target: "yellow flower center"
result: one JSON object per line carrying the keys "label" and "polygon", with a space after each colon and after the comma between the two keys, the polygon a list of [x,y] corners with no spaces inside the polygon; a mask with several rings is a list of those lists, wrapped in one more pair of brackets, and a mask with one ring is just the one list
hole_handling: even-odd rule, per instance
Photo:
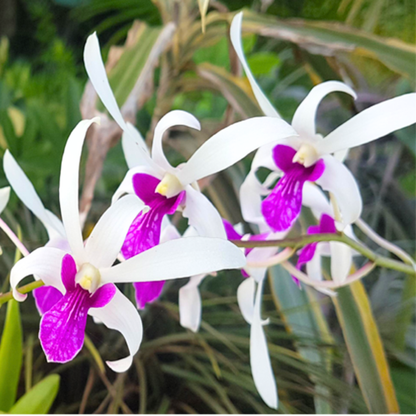
{"label": "yellow flower center", "polygon": [[77,274],[75,279],[78,284],[85,290],[87,290],[91,293],[95,292],[99,285],[101,280],[101,276],[99,270],[95,267],[89,263],[84,263],[81,267]]}
{"label": "yellow flower center", "polygon": [[166,173],[162,180],[161,181],[158,185],[156,189],[156,192],[168,198],[170,198],[178,194],[183,190],[183,186],[182,185],[175,175],[169,174],[171,173]]}
{"label": "yellow flower center", "polygon": [[302,144],[301,146],[295,155],[292,161],[294,163],[296,162],[301,164],[305,166],[305,167],[309,167],[316,163],[319,158],[318,154],[314,147],[312,145],[308,144]]}

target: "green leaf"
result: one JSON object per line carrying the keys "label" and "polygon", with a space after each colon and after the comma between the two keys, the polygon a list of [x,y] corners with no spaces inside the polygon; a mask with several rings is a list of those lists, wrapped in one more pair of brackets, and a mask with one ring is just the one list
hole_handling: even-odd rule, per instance
{"label": "green leaf", "polygon": [[5,324],[2,335],[0,347],[0,411],[8,412],[15,402],[20,374],[22,359],[22,331],[18,301],[12,300],[8,302]]}
{"label": "green leaf", "polygon": [[352,362],[356,376],[368,408],[371,413],[400,413],[386,357],[378,330],[373,315],[367,295],[362,283],[358,281],[350,285],[337,290],[338,296],[333,299],[338,317]]}
{"label": "green leaf", "polygon": [[280,60],[275,53],[267,52],[260,52],[253,55],[248,58],[248,63],[251,70],[254,76],[265,75],[269,74],[272,70],[280,64]]}
{"label": "green leaf", "polygon": [[[289,273],[278,265],[270,269],[270,283],[274,302],[281,314],[287,330],[302,340],[308,339],[312,342],[322,342],[328,344],[333,343],[327,324],[314,293],[304,287],[302,291],[295,285]],[[330,356],[327,350],[320,350],[312,345],[308,347],[308,342],[303,342],[304,346],[298,348],[300,355],[306,360],[314,364],[329,368],[330,366]],[[327,387],[320,384],[318,379],[312,376],[311,377],[315,384],[318,394],[314,396],[315,402],[316,413],[323,414],[328,414],[333,413],[329,404],[329,400],[325,400],[322,396],[329,398],[329,392]]]}
{"label": "green leaf", "polygon": [[310,21],[302,19],[279,19],[269,16],[260,15],[250,11],[244,11],[243,29],[262,35],[282,39],[296,44],[312,53],[327,56],[337,56],[345,53],[368,57],[378,60],[392,70],[406,76],[410,79],[414,80],[416,51],[414,46],[395,39],[380,37],[340,23],[317,21]]}
{"label": "green leaf", "polygon": [[60,380],[60,376],[56,374],[52,374],[41,381],[37,384],[28,392],[10,409],[9,413],[14,414],[47,414],[49,411],[54,401],[59,389]]}

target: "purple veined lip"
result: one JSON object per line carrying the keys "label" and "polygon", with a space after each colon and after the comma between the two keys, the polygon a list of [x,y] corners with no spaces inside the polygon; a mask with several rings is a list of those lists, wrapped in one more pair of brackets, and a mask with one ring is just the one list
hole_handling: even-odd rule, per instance
{"label": "purple veined lip", "polygon": [[108,283],[100,287],[92,294],[75,282],[75,278],[77,271],[75,262],[71,255],[68,254],[63,257],[61,272],[61,276],[66,292],[49,310],[45,312],[41,320],[39,333],[39,337],[41,345],[49,362],[65,363],[73,359],[81,349],[83,345],[88,312],[89,308],[101,308],[108,304],[112,299],[116,292],[116,288],[114,284]]}
{"label": "purple veined lip", "polygon": [[304,184],[307,180],[313,182],[320,178],[326,168],[323,159],[318,160],[315,164],[307,168],[301,164],[292,161],[297,151],[291,147],[284,145],[277,145],[273,150],[273,158],[276,165],[284,174],[268,197],[263,200],[261,210],[264,217],[267,223],[275,232],[284,231],[290,228],[301,212],[302,202],[302,192]]}
{"label": "purple veined lip", "polygon": [[[336,234],[337,230],[336,228],[334,219],[330,216],[326,214],[322,214],[319,225],[311,226],[308,228],[307,235],[320,234]],[[317,248],[318,242],[314,242],[306,245],[299,251],[299,255],[296,267],[299,271],[302,267],[302,266],[312,260],[315,254]],[[292,275],[292,279],[300,286],[299,279]]]}
{"label": "purple veined lip", "polygon": [[[135,219],[130,227],[123,245],[121,251],[126,260],[157,245],[160,243],[161,229],[162,221],[164,216],[173,214],[185,197],[185,190],[173,197],[169,198],[155,192],[160,180],[150,175],[142,173],[138,173],[133,176],[133,185],[136,195],[150,208],[147,212],[139,214]],[[138,309],[143,309],[147,303],[153,302],[159,297],[163,288],[164,281],[146,282],[134,283],[136,294],[136,301]]]}

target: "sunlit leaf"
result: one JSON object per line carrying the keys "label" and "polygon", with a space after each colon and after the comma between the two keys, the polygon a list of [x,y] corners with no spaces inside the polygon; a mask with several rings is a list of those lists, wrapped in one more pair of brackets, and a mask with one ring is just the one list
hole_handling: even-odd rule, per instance
{"label": "sunlit leaf", "polygon": [[20,318],[19,305],[17,301],[12,300],[8,302],[5,324],[2,335],[0,347],[0,410],[8,412],[14,403],[16,398],[18,384],[19,380],[22,361],[22,330]]}

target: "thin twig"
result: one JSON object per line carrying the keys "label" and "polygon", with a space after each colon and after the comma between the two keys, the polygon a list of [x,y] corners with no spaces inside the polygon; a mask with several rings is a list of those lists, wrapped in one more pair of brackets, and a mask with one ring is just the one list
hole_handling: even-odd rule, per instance
{"label": "thin twig", "polygon": [[83,394],[79,410],[79,414],[84,414],[90,394],[95,382],[95,372],[93,367],[91,365],[90,369],[85,388]]}

